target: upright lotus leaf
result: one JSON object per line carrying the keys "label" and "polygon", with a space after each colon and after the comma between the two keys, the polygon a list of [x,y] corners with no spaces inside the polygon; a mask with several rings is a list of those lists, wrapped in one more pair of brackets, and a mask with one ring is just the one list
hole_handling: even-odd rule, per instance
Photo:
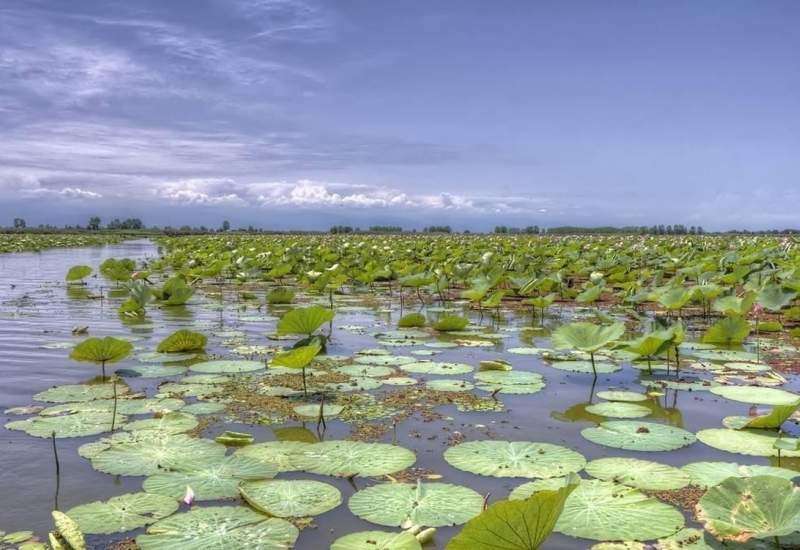
{"label": "upright lotus leaf", "polygon": [[92,268],[88,266],[82,265],[75,265],[70,268],[67,273],[65,279],[67,282],[71,282],[80,281],[85,278],[89,276],[92,272]]}
{"label": "upright lotus leaf", "polygon": [[405,531],[398,532],[376,531],[362,531],[353,533],[337,538],[332,544],[329,550],[422,550],[421,544],[413,534]]}
{"label": "upright lotus leaf", "polygon": [[98,501],[74,507],[66,512],[69,517],[76,521],[82,531],[87,534],[108,534],[124,532],[143,527],[172,514],[178,510],[178,501],[174,498],[159,495],[144,493],[132,493],[114,497],[104,502]]}
{"label": "upright lotus leaf", "polygon": [[357,475],[363,477],[380,476],[400,471],[412,466],[416,459],[414,452],[401,447],[384,443],[373,443],[354,441],[342,441],[332,440],[308,445],[291,458],[294,468],[321,475],[328,475],[346,477]]}
{"label": "upright lotus leaf", "polygon": [[483,507],[483,496],[469,488],[446,483],[425,483],[418,480],[416,484],[398,483],[384,483],[363,489],[355,493],[349,500],[349,507],[352,513],[363,519],[380,525],[396,527],[406,524],[440,527],[463,524],[479,514]]}
{"label": "upright lotus leaf", "polygon": [[325,323],[329,322],[334,318],[335,314],[333,310],[317,306],[293,309],[289,311],[278,321],[277,328],[278,335],[292,334],[311,335]]}
{"label": "upright lotus leaf", "polygon": [[525,500],[509,500],[496,502],[466,524],[462,530],[446,545],[445,550],[537,550],[551,534],[569,496],[578,485],[580,479],[575,475],[564,485],[558,489],[540,491]]}
{"label": "upright lotus leaf", "polygon": [[681,287],[674,287],[660,294],[657,301],[667,309],[672,311],[679,310],[685,306],[692,299],[692,290]]}
{"label": "upright lotus leaf", "polygon": [[444,454],[444,459],[455,468],[477,474],[496,477],[548,478],[561,476],[582,470],[587,461],[580,453],[561,446],[545,443],[518,441],[517,442],[486,440],[462,443],[447,449]]}
{"label": "upright lotus leaf", "polygon": [[313,480],[267,480],[244,482],[238,487],[243,499],[256,509],[274,517],[306,517],[320,515],[337,507],[341,504],[341,493],[337,488],[329,484]]}
{"label": "upright lotus leaf", "polygon": [[134,436],[111,443],[108,447],[94,454],[91,459],[93,468],[99,471],[113,475],[146,476],[169,470],[184,470],[190,467],[198,468],[221,462],[226,452],[226,448],[210,440],[194,438],[182,434],[166,435],[159,431],[147,432],[151,434],[138,439]]}
{"label": "upright lotus leaf", "polygon": [[719,298],[714,301],[712,305],[712,309],[725,315],[737,317],[743,317],[749,312],[756,300],[756,292],[747,292],[740,297],[735,295],[731,295]]}
{"label": "upright lotus leaf", "polygon": [[69,550],[86,550],[86,545],[85,538],[78,525],[72,518],[60,511],[52,511],[51,514],[54,521],[55,529],[58,535],[65,541],[68,546]]}
{"label": "upright lotus leaf", "polygon": [[590,304],[594,302],[599,299],[604,289],[604,285],[600,284],[596,285],[590,286],[578,294],[575,298],[575,302],[582,304]]}
{"label": "upright lotus leaf", "polygon": [[270,518],[248,508],[240,506],[197,507],[188,512],[177,514],[159,521],[148,528],[146,534],[136,537],[136,542],[141,550],[201,550],[214,549],[237,550],[286,550],[292,548],[299,534],[298,529],[288,521],[278,518]]}
{"label": "upright lotus leaf", "polygon": [[586,466],[587,473],[596,478],[606,481],[611,481],[639,489],[657,491],[680,489],[689,484],[689,475],[680,469],[661,463],[632,458],[614,457],[591,460]]}
{"label": "upright lotus leaf", "polygon": [[128,341],[111,337],[99,338],[94,337],[84,340],[73,348],[70,354],[70,358],[77,361],[99,363],[104,367],[106,363],[114,363],[125,359],[133,349],[133,345]]}
{"label": "upright lotus leaf", "polygon": [[667,425],[648,422],[619,420],[604,422],[600,426],[586,428],[580,432],[582,436],[592,442],[609,447],[635,451],[645,451],[649,452],[674,450],[695,443],[695,435],[683,429]]}
{"label": "upright lotus leaf", "polygon": [[398,328],[417,328],[424,327],[427,321],[425,315],[417,312],[405,315],[398,320]]}
{"label": "upright lotus leaf", "polygon": [[771,311],[779,311],[783,308],[791,304],[793,300],[798,296],[797,291],[774,284],[766,286],[759,291],[756,301],[758,304]]}
{"label": "upright lotus leaf", "polygon": [[800,472],[783,468],[759,465],[743,465],[731,462],[697,462],[684,465],[681,469],[689,475],[691,485],[706,489],[719,484],[730,477],[745,478],[760,476],[768,476],[779,477],[790,480],[800,476]]}
{"label": "upright lotus leaf", "polygon": [[441,332],[450,332],[463,330],[469,323],[468,318],[452,315],[442,317],[434,323],[433,328]]}
{"label": "upright lotus leaf", "polygon": [[552,335],[552,341],[555,347],[561,349],[573,349],[589,353],[592,365],[594,365],[594,354],[603,347],[618,339],[624,334],[625,328],[624,324],[618,322],[611,325],[597,325],[587,322],[576,322],[559,327]]}
{"label": "upright lotus leaf", "polygon": [[667,351],[671,346],[674,333],[670,329],[650,332],[626,344],[623,349],[635,354],[640,358],[645,359],[649,361]]}
{"label": "upright lotus leaf", "polygon": [[744,543],[752,539],[774,539],[792,534],[800,529],[800,490],[790,481],[774,476],[757,476],[748,478],[729,478],[708,490],[698,503],[696,509],[698,519],[718,540]]}
{"label": "upright lotus leaf", "polygon": [[732,317],[727,317],[717,322],[713,325],[704,333],[702,341],[706,343],[718,345],[728,345],[739,344],[743,342],[751,332],[751,326],[744,318],[737,316]]}
{"label": "upright lotus leaf", "polygon": [[302,369],[308,366],[321,350],[321,345],[315,341],[310,344],[275,354],[270,363],[270,367],[284,367],[294,369]]}
{"label": "upright lotus leaf", "polygon": [[173,333],[159,343],[157,348],[157,352],[162,353],[199,352],[204,350],[207,342],[207,337],[203,334],[184,329]]}
{"label": "upright lotus leaf", "polygon": [[767,405],[782,406],[796,405],[800,399],[800,395],[782,389],[751,386],[715,386],[709,390],[716,395],[735,401]]}
{"label": "upright lotus leaf", "polygon": [[267,303],[274,305],[283,304],[291,304],[295,297],[295,293],[292,289],[284,287],[276,287],[269,291],[266,296]]}
{"label": "upright lotus leaf", "polygon": [[602,480],[585,480],[569,495],[555,527],[556,531],[570,536],[603,541],[614,540],[650,540],[672,535],[684,526],[684,516],[680,511],[633,488]]}
{"label": "upright lotus leaf", "polygon": [[181,276],[175,276],[166,281],[162,287],[156,292],[157,296],[165,306],[177,306],[186,304],[193,294],[193,290]]}
{"label": "upright lotus leaf", "polygon": [[[737,430],[721,428],[712,428],[698,431],[697,438],[703,443],[714,448],[729,452],[755,456],[778,456],[778,450],[774,448],[775,443],[780,437],[775,431],[755,429]],[[800,457],[800,451],[781,450],[781,456],[788,457]]]}
{"label": "upright lotus leaf", "polygon": [[767,429],[778,429],[787,421],[800,406],[800,399],[795,404],[774,406],[772,410],[767,414],[752,416],[735,416],[725,417],[723,420],[723,426],[733,429],[758,428]]}
{"label": "upright lotus leaf", "polygon": [[109,258],[101,263],[99,267],[100,273],[109,280],[116,282],[121,282],[130,280],[136,268],[135,262],[133,260],[125,258],[125,259],[118,260],[114,258]]}

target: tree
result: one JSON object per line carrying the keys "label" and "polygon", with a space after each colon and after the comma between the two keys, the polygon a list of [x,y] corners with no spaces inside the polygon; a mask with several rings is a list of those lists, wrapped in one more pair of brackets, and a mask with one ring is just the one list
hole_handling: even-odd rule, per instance
{"label": "tree", "polygon": [[26,228],[26,222],[24,219],[20,218],[14,218],[13,223],[13,227],[16,229],[22,229]]}
{"label": "tree", "polygon": [[99,230],[100,228],[101,220],[100,218],[96,216],[92,216],[89,220],[87,227],[90,230]]}
{"label": "tree", "polygon": [[230,223],[228,220],[224,220],[222,224],[221,230],[225,232],[229,231],[230,229]]}

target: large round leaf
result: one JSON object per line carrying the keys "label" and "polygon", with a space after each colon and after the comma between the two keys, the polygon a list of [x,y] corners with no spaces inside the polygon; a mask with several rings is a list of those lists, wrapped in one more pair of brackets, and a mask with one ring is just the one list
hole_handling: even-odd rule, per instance
{"label": "large round leaf", "polygon": [[[113,398],[114,394],[113,384],[68,384],[54,387],[34,395],[33,399],[39,401],[59,403],[92,401],[92,400]],[[121,384],[117,384],[116,392],[118,396],[125,394],[129,391],[128,387]]]}
{"label": "large round leaf", "polygon": [[[778,438],[776,431],[751,429],[741,430],[735,430],[723,428],[713,428],[702,430],[697,433],[697,438],[706,445],[728,452],[754,456],[778,456],[778,451],[772,447]],[[800,457],[800,451],[781,450],[781,455],[787,457]]]}
{"label": "large round leaf", "polygon": [[462,524],[479,514],[483,507],[483,497],[478,493],[466,487],[444,483],[429,483],[417,482],[416,484],[394,483],[385,483],[366,488],[356,493],[350,498],[349,507],[352,513],[370,522],[387,526],[400,526],[407,522],[428,527],[439,527]]}
{"label": "large round leaf", "polygon": [[580,483],[567,499],[562,513],[558,520],[555,530],[564,534],[577,537],[603,541],[612,540],[648,540],[670,536],[684,526],[684,518],[681,512],[672,507],[642,493],[636,489],[610,482],[598,480],[587,480]]}
{"label": "large round leaf", "polygon": [[618,401],[607,401],[585,406],[586,412],[600,416],[615,418],[639,418],[650,415],[653,412],[647,407],[633,403]]}
{"label": "large round leaf", "polygon": [[696,508],[698,520],[704,523],[706,529],[721,540],[743,543],[753,538],[772,538],[785,536],[800,530],[800,493],[791,481],[771,476],[757,476],[750,478],[730,478],[711,488],[700,500]]}
{"label": "large round leaf", "polygon": [[366,531],[362,531],[343,536],[335,540],[329,550],[421,550],[422,546],[413,534],[406,532]]}
{"label": "large round leaf", "polygon": [[689,484],[689,475],[680,469],[665,464],[632,458],[610,457],[590,461],[586,466],[586,471],[594,477],[606,481],[613,481],[628,486],[644,490],[672,490],[682,488]]}
{"label": "large round leaf", "polygon": [[238,550],[285,550],[292,548],[299,534],[297,528],[286,520],[267,517],[246,507],[203,507],[169,517],[150,526],[145,534],[137,537],[136,542],[142,550],[207,550],[211,549]]}
{"label": "large round leaf", "polygon": [[445,460],[456,468],[476,474],[497,477],[509,477],[544,478],[557,477],[581,470],[586,464],[585,458],[579,453],[565,447],[546,443],[528,442],[487,441],[466,442],[449,448],[444,453]]}
{"label": "large round leaf", "polygon": [[194,352],[202,351],[205,347],[207,342],[207,337],[203,334],[184,329],[182,329],[173,333],[159,343],[156,351],[159,353],[171,353]]}
{"label": "large round leaf", "polygon": [[141,431],[148,430],[159,431],[166,434],[174,434],[191,431],[200,423],[194,415],[181,412],[168,412],[168,413],[155,417],[132,422],[124,426],[125,431]]}
{"label": "large round leaf", "polygon": [[705,489],[719,484],[729,477],[746,478],[758,476],[775,476],[790,480],[800,476],[800,472],[783,468],[759,465],[743,465],[731,462],[695,462],[683,466],[682,470],[689,475],[691,484]]}
{"label": "large round leaf", "polygon": [[674,450],[694,443],[695,435],[683,429],[666,425],[647,422],[627,421],[609,421],[603,423],[599,426],[586,428],[581,431],[581,435],[590,441],[605,446],[635,451],[665,451]]}
{"label": "large round leaf", "polygon": [[421,361],[422,362],[406,363],[399,366],[404,371],[418,374],[449,375],[466,374],[473,370],[472,366],[462,363],[449,363],[443,362]]}
{"label": "large round leaf", "polygon": [[225,454],[227,448],[210,440],[194,438],[181,434],[168,436],[153,436],[149,438],[125,440],[112,444],[92,457],[92,465],[96,470],[114,475],[143,476],[152,475],[165,470],[184,470],[190,467],[219,463]]}
{"label": "large round leaf", "polygon": [[751,386],[717,386],[710,389],[711,392],[727,399],[742,402],[776,406],[783,405],[792,405],[800,401],[800,395],[776,388],[772,388]]}
{"label": "large round leaf", "polygon": [[[85,437],[111,431],[112,423],[112,412],[105,412],[87,411],[67,415],[53,416],[39,416],[17,421],[10,422],[5,425],[6,429],[23,431],[32,436],[43,438],[50,438],[54,433],[57,438]],[[124,416],[117,413],[115,423],[117,427],[122,426],[128,419]]]}
{"label": "large round leaf", "polygon": [[281,472],[301,470],[297,464],[298,458],[307,450],[311,448],[314,444],[301,441],[293,441],[273,441],[256,444],[237,450],[235,455],[240,456],[248,456],[273,466]]}
{"label": "large round leaf", "polygon": [[310,335],[325,323],[330,321],[334,318],[335,314],[333,310],[317,306],[312,306],[305,308],[299,308],[291,310],[282,316],[277,325],[277,331],[278,335],[293,334]]}
{"label": "large round leaf", "polygon": [[184,493],[187,486],[192,488],[196,500],[213,500],[227,498],[234,498],[239,495],[238,488],[241,481],[259,480],[273,477],[279,472],[275,466],[244,455],[231,455],[214,464],[198,464],[196,468],[191,464],[184,470],[159,473],[147,478],[142,486],[145,492],[168,496],[178,500]]}
{"label": "large round leaf", "polygon": [[649,398],[644,394],[636,392],[621,390],[611,390],[607,391],[596,392],[597,397],[611,401],[634,402],[645,401]]}
{"label": "large round leaf", "polygon": [[99,338],[93,337],[85,340],[80,343],[73,348],[70,354],[70,358],[74,360],[79,361],[102,363],[111,363],[119,361],[123,359],[129,355],[133,348],[132,344],[128,341],[111,337]]}
{"label": "large round leaf", "polygon": [[[586,373],[590,374],[594,372],[591,361],[555,361],[557,362],[548,363],[548,366],[561,370],[582,373]],[[607,362],[596,361],[594,366],[598,374],[606,374],[615,372],[621,370],[622,366]]]}
{"label": "large round leaf", "polygon": [[242,483],[239,488],[242,497],[254,508],[275,517],[302,517],[319,515],[338,507],[341,503],[341,494],[337,488],[326,483],[312,480],[268,480],[247,482]]}
{"label": "large round leaf", "polygon": [[478,388],[485,391],[513,394],[532,394],[542,390],[545,386],[543,377],[537,373],[522,371],[515,371],[482,371],[475,374],[475,378]]}
{"label": "large round leaf", "polygon": [[413,452],[405,448],[383,443],[370,443],[354,441],[327,441],[308,445],[298,455],[294,456],[292,462],[297,469],[304,470],[316,474],[346,477],[357,475],[362,477],[386,475],[405,469],[414,464],[416,457]]}
{"label": "large round leaf", "polygon": [[77,522],[82,532],[86,534],[108,534],[133,530],[145,526],[170,515],[178,510],[178,499],[146,493],[132,493],[114,497],[105,502],[99,501],[78,506],[66,511],[67,515]]}
{"label": "large round leaf", "polygon": [[216,360],[197,363],[190,366],[190,371],[207,374],[232,374],[257,371],[265,368],[263,362],[246,360]]}

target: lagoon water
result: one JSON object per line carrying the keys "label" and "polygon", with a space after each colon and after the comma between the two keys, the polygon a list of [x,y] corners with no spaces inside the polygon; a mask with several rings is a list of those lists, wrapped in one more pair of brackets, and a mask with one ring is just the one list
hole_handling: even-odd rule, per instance
{"label": "lagoon water", "polygon": [[[249,344],[268,345],[265,334],[275,330],[274,320],[255,320],[230,297],[220,311],[199,296],[189,306],[169,309],[148,308],[148,323],[129,327],[120,321],[116,310],[121,299],[102,278],[90,277],[87,287],[69,288],[62,281],[70,265],[85,264],[96,268],[106,257],[131,258],[139,262],[158,256],[156,244],[143,240],[101,247],[0,255],[0,410],[34,404],[30,396],[55,385],[92,381],[99,373],[98,367],[69,360],[68,349],[51,346],[61,342],[75,343],[83,338],[71,335],[74,326],[87,326],[90,336],[131,336],[138,351],[151,351],[162,338],[179,328],[192,328],[210,334],[212,330],[197,327],[243,331]],[[679,466],[693,461],[716,460],[768,464],[768,459],[728,454],[697,443],[674,452],[636,453],[599,446],[584,439],[579,432],[598,420],[582,411],[585,404],[598,399],[592,393],[611,388],[644,391],[637,381],[641,372],[627,365],[619,372],[600,376],[593,388],[592,376],[553,369],[536,356],[512,355],[505,350],[519,346],[547,346],[546,331],[533,336],[518,329],[532,324],[529,311],[503,311],[499,320],[484,317],[483,324],[494,324],[503,337],[493,347],[443,349],[434,360],[463,362],[476,366],[481,359],[503,358],[513,363],[515,369],[537,372],[544,376],[548,387],[534,395],[500,396],[506,407],[504,412],[458,412],[454,406],[440,407],[443,418],[425,420],[414,417],[397,426],[397,443],[417,452],[417,466],[443,475],[443,481],[469,486],[493,500],[505,498],[510,490],[527,480],[486,478],[457,470],[442,460],[442,454],[452,440],[502,439],[538,441],[564,445],[582,453],[589,459],[611,456],[639,457]],[[51,525],[50,512],[56,505],[61,509],[141,489],[142,478],[110,476],[93,470],[89,461],[78,456],[77,447],[98,437],[56,440],[61,472],[58,489],[51,441],[0,428],[0,531],[31,530],[45,536]],[[708,392],[668,391],[650,402],[655,414],[642,420],[670,423],[692,431],[719,426],[724,415],[747,415],[748,405],[728,402]],[[328,354],[346,355],[378,345],[371,332],[395,328],[401,305],[382,296],[378,308],[346,308],[337,313]],[[383,529],[354,517],[345,504],[315,519],[313,527],[302,531],[296,547],[300,549],[323,549],[341,535],[358,530]],[[345,503],[356,489],[375,483],[369,479],[343,480],[297,472],[278,477],[322,480],[339,487]],[[203,435],[212,438],[226,429],[254,433],[258,442],[276,439],[270,427],[216,422]],[[549,549],[588,548],[593,543],[556,534],[543,546]],[[330,420],[325,439],[346,438],[353,428],[351,424]],[[111,537],[89,537],[92,548],[106,548],[114,542],[135,536],[140,530]],[[163,379],[130,379],[130,388],[152,394]],[[209,353],[232,356],[219,337],[209,337]],[[439,528],[434,547],[441,549],[458,528]],[[25,418],[3,414],[0,423]],[[133,356],[116,367],[139,364]],[[397,348],[392,352],[406,355],[410,348]],[[87,296],[102,293],[106,298],[101,301]],[[364,327],[364,331],[352,331],[353,324]],[[347,301],[347,305],[358,304],[357,297]],[[559,322],[555,314],[547,326]],[[382,440],[391,443],[391,431]]]}

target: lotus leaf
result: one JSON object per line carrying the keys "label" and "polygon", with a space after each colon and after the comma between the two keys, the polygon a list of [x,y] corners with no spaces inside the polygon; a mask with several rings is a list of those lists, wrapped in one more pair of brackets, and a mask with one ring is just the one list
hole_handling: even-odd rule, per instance
{"label": "lotus leaf", "polygon": [[390,474],[412,466],[416,459],[415,454],[411,451],[402,447],[381,443],[371,443],[355,441],[338,441],[332,440],[319,443],[311,444],[304,448],[297,454],[292,456],[292,464],[298,469],[317,474],[345,477],[356,475],[363,477],[378,476]]}
{"label": "lotus leaf", "polygon": [[785,406],[792,405],[797,406],[800,401],[800,395],[779,389],[751,386],[717,386],[710,389],[711,392],[724,398],[740,402],[779,406]]}
{"label": "lotus leaf", "polygon": [[588,440],[600,445],[634,451],[645,451],[649,452],[674,450],[695,443],[695,435],[683,429],[666,425],[647,422],[622,420],[603,422],[600,426],[586,428],[581,431],[581,435]]}
{"label": "lotus leaf", "polygon": [[284,314],[277,324],[277,333],[280,335],[290,334],[311,335],[325,323],[329,322],[334,318],[335,314],[331,309],[315,306],[294,309]]}
{"label": "lotus leaf", "polygon": [[451,363],[441,362],[422,361],[418,362],[408,363],[400,365],[401,369],[407,372],[419,374],[448,375],[452,375],[465,374],[473,371],[473,367],[463,363]]}
{"label": "lotus leaf", "polygon": [[111,337],[103,338],[89,338],[76,345],[72,350],[69,357],[74,360],[79,361],[102,363],[112,363],[120,361],[129,355],[133,348],[132,344],[126,340],[119,339]]}
{"label": "lotus leaf", "polygon": [[604,391],[596,393],[597,397],[611,401],[636,402],[645,401],[649,398],[644,394],[630,391],[614,390]]}
{"label": "lotus leaf", "polygon": [[258,361],[242,360],[216,360],[197,363],[189,367],[192,372],[208,374],[234,374],[257,371],[265,368],[264,363]]}
{"label": "lotus leaf", "polygon": [[[85,437],[111,431],[112,423],[112,412],[85,411],[72,414],[56,416],[39,416],[7,423],[5,427],[10,430],[19,430],[36,437],[49,438],[54,434],[58,438]],[[128,419],[124,416],[117,413],[114,425],[119,426],[124,424]]]}
{"label": "lotus leaf", "polygon": [[615,402],[603,402],[586,406],[585,408],[586,412],[599,416],[615,418],[641,418],[649,415],[653,412],[647,407],[633,403],[625,402]]}
{"label": "lotus leaf", "polygon": [[681,469],[689,475],[691,484],[705,489],[719,484],[730,477],[744,478],[760,476],[768,476],[779,477],[790,480],[800,476],[800,472],[787,469],[760,465],[743,465],[731,462],[697,462],[684,465]]}
{"label": "lotus leaf", "polygon": [[587,473],[596,478],[606,481],[611,481],[639,489],[658,491],[680,489],[689,484],[689,475],[680,469],[665,464],[632,458],[612,457],[590,461],[586,466]]}
{"label": "lotus leaf", "polygon": [[146,476],[169,470],[184,470],[190,467],[199,468],[203,466],[219,463],[225,454],[225,447],[209,440],[194,438],[182,434],[166,435],[156,430],[151,436],[142,438],[121,439],[93,455],[91,459],[93,468],[99,471],[113,475]]}
{"label": "lotus leaf", "polygon": [[178,510],[178,503],[176,498],[146,493],[133,493],[114,497],[105,502],[99,501],[78,506],[66,511],[67,515],[76,521],[82,531],[87,534],[109,534],[128,531],[143,527],[172,514]]}
{"label": "lotus leaf", "polygon": [[407,532],[365,531],[361,531],[343,536],[335,540],[329,550],[422,550],[422,547],[415,536]]}
{"label": "lotus leaf", "polygon": [[585,466],[586,460],[582,455],[566,447],[545,443],[520,441],[516,442],[487,440],[467,442],[448,448],[444,454],[444,459],[456,468],[476,474],[497,477],[552,478],[579,471]]}
{"label": "lotus leaf", "polygon": [[319,515],[338,507],[341,503],[341,494],[337,488],[322,482],[311,480],[268,480],[264,481],[254,481],[242,483],[239,488],[242,497],[252,506],[258,510],[275,517],[302,517]]}
{"label": "lotus leaf", "polygon": [[207,341],[207,337],[203,334],[183,329],[175,332],[160,342],[157,348],[157,353],[170,353],[197,352],[201,351],[205,348]]}
{"label": "lotus leaf", "polygon": [[[697,431],[697,438],[708,446],[728,452],[756,456],[778,456],[778,452],[773,446],[778,437],[774,431],[753,429],[741,430],[736,430],[721,428],[711,428]],[[782,450],[780,455],[788,457],[800,457],[800,451]]]}

